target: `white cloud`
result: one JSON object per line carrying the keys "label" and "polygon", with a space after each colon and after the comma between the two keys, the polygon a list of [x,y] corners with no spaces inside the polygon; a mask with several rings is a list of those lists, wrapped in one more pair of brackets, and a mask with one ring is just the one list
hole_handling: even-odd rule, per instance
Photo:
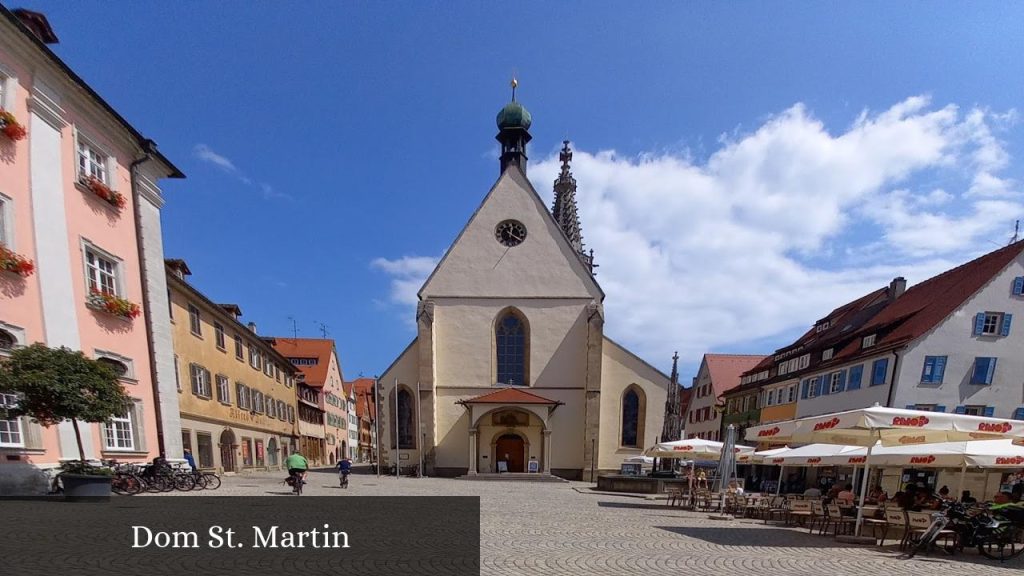
{"label": "white cloud", "polygon": [[[899,274],[914,283],[1005,243],[1016,218],[1024,216],[1024,202],[1018,183],[998,176],[1010,163],[1010,156],[996,134],[1016,123],[1016,112],[995,114],[980,108],[934,107],[927,96],[914,96],[880,112],[862,111],[847,128],[831,131],[800,103],[772,117],[751,132],[726,134],[703,162],[686,151],[650,153],[627,158],[613,151],[574,150],[573,172],[579,184],[578,202],[587,247],[595,249],[599,281],[606,292],[607,332],[658,366],[663,365],[676,349],[692,367],[706,351],[759,351],[768,353],[835,307],[882,286]],[[437,260],[408,257],[393,261],[378,259],[373,266],[393,276],[392,299],[414,303],[416,291]],[[556,154],[531,165],[530,176],[550,205],[550,184],[559,170]],[[417,277],[414,262],[426,269]]]}
{"label": "white cloud", "polygon": [[391,284],[389,297],[391,302],[404,305],[415,305],[418,301],[417,293],[439,261],[439,258],[406,256],[398,259],[375,258],[371,263],[371,267],[382,271],[391,276]]}
{"label": "white cloud", "polygon": [[256,187],[261,193],[264,199],[269,200],[275,198],[279,198],[293,201],[293,197],[285,193],[276,191],[270,184],[259,182],[255,182],[238,168],[233,161],[225,156],[214,151],[208,145],[200,143],[194,146],[193,151],[194,156],[203,161],[214,165],[231,175],[247,186]]}

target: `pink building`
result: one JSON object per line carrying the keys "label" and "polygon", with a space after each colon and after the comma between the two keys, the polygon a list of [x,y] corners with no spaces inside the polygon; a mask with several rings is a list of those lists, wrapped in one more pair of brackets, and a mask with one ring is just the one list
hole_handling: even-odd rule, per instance
{"label": "pink building", "polygon": [[[52,347],[65,346],[111,363],[122,375],[122,382],[136,403],[133,410],[107,424],[86,426],[83,442],[88,457],[142,462],[165,450],[168,457],[180,457],[181,442],[160,224],[161,194],[156,182],[164,178],[182,178],[181,173],[48,48],[58,41],[43,15],[28,11],[10,11],[0,5],[0,107],[7,112],[0,116],[0,355],[15,347],[40,342]],[[0,421],[0,494],[35,492],[45,488],[43,471],[56,466],[64,459],[76,458],[78,452],[70,422],[46,429],[25,418]],[[16,402],[16,397],[0,393],[0,403]]]}

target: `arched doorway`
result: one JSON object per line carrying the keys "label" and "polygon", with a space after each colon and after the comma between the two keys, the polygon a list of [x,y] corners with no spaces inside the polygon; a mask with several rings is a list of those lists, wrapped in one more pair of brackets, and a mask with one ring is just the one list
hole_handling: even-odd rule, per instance
{"label": "arched doorway", "polygon": [[221,433],[219,446],[220,450],[221,462],[222,467],[225,472],[233,472],[237,470],[237,464],[235,454],[235,450],[237,447],[237,441],[234,432],[230,429],[226,429]]}
{"label": "arched doorway", "polygon": [[268,465],[276,467],[278,464],[278,447],[276,438],[271,437],[268,442],[267,447],[267,451]]}
{"label": "arched doorway", "polygon": [[507,472],[525,472],[525,462],[526,458],[525,451],[526,445],[524,439],[519,435],[512,433],[506,433],[497,438],[495,444],[495,462],[507,462]]}

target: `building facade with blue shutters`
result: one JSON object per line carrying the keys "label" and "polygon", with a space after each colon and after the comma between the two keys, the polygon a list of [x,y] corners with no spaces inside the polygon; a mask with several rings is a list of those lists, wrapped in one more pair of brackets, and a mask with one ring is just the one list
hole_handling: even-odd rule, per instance
{"label": "building facade with blue shutters", "polygon": [[876,403],[886,406],[1011,418],[1024,417],[1024,327],[1014,327],[1013,317],[1024,312],[1024,242],[1019,242],[993,252],[916,285],[894,297],[878,314],[856,330],[851,330],[841,349],[823,351],[824,358],[817,368],[801,376],[797,416],[802,417],[870,406]]}

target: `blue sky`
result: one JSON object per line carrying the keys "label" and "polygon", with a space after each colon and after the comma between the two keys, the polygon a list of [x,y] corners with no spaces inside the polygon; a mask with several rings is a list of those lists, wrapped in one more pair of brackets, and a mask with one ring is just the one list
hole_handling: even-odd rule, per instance
{"label": "blue sky", "polygon": [[165,254],[188,260],[195,285],[216,301],[237,302],[264,335],[291,335],[293,317],[302,336],[318,336],[321,321],[338,342],[346,377],[379,374],[412,337],[410,293],[462,227],[497,176],[494,115],[507,100],[510,75],[520,77],[520,99],[534,115],[530,176],[546,199],[556,169],[552,155],[566,136],[574,142],[585,240],[595,249],[606,300],[609,334],[667,372],[672,351],[680,350],[683,374],[693,374],[703,351],[772,352],[836,306],[903,274],[912,283],[1006,242],[1024,209],[1020,188],[1024,142],[1017,112],[1024,94],[1024,5],[1016,3],[865,2],[847,3],[651,3],[624,11],[622,3],[300,3],[276,5],[239,3],[63,2],[37,0],[21,5],[46,12],[61,42],[56,52],[187,173],[187,180],[166,182]]}

